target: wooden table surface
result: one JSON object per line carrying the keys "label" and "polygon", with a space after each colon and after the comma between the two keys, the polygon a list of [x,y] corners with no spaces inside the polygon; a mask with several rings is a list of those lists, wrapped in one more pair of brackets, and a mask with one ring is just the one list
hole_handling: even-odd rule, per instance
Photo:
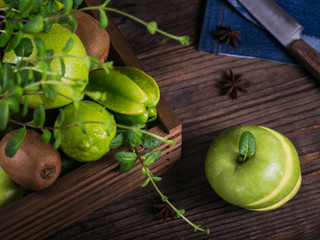
{"label": "wooden table surface", "polygon": [[[171,106],[182,123],[182,156],[178,164],[161,176],[163,180],[159,184],[159,188],[168,195],[169,199],[174,199],[178,207],[186,209],[186,216],[195,223],[211,229],[211,235],[206,235],[201,232],[194,232],[192,228],[181,219],[163,221],[160,217],[155,216],[155,210],[152,205],[160,199],[151,185],[131,192],[51,236],[47,239],[189,239],[319,239],[320,235],[320,88],[318,83],[307,75],[300,67],[258,59],[237,58],[211,54],[198,50],[201,27],[206,2],[202,0],[185,1],[181,0],[158,1],[154,0],[135,1],[131,0],[118,0],[113,2],[112,6],[136,16],[146,21],[156,21],[161,29],[176,35],[189,35],[191,40],[190,46],[182,46],[177,42],[157,34],[152,36],[140,25],[133,21],[115,14],[110,14],[117,25],[134,49],[146,72],[156,79],[162,94]],[[252,212],[229,204],[221,199],[211,188],[204,175],[204,160],[210,143],[225,129],[240,124],[261,125],[272,128],[286,135],[296,147],[300,157],[303,178],[301,187],[297,195],[281,208],[268,212]],[[216,85],[230,68],[237,74],[243,74],[243,78],[249,81],[249,94],[240,93],[237,101],[223,95]]]}

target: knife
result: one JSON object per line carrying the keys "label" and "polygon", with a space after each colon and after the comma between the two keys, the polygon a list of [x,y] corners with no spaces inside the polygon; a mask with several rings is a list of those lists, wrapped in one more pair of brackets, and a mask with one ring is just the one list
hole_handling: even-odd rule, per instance
{"label": "knife", "polygon": [[302,26],[293,18],[287,13],[276,3],[272,0],[238,0],[255,19],[268,31],[277,39],[302,66],[310,75],[320,82],[320,53],[307,44],[300,36],[303,30],[303,26]]}

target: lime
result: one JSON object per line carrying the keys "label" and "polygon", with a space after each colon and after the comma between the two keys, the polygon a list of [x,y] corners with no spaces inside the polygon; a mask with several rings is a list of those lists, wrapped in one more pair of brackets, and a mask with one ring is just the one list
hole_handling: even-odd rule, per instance
{"label": "lime", "polygon": [[[77,111],[72,103],[63,109],[64,115],[64,122],[62,123],[61,134],[61,148],[65,154],[74,159],[81,162],[88,162],[97,160],[107,153],[110,149],[110,143],[116,133],[116,124],[112,114],[99,104],[91,101],[81,100]],[[63,126],[78,124],[78,115],[81,114],[81,119],[84,124],[86,132],[84,133],[79,125],[63,128]],[[54,132],[55,137],[57,137],[57,129]],[[55,124],[55,126],[58,126],[58,118]]]}
{"label": "lime", "polygon": [[[58,108],[59,107],[64,106],[72,102],[72,99],[82,94],[88,80],[88,76],[89,72],[86,66],[85,60],[80,57],[86,57],[86,51],[80,39],[68,29],[58,24],[53,24],[51,30],[47,33],[41,33],[30,35],[25,34],[24,37],[28,37],[32,40],[35,38],[40,38],[42,39],[47,50],[51,49],[54,51],[54,55],[62,54],[62,50],[68,40],[72,37],[74,41],[73,47],[71,49],[68,53],[69,57],[63,57],[65,65],[65,72],[64,77],[61,82],[65,85],[53,85],[58,94],[53,101],[41,95],[28,95],[23,97],[22,101],[28,100],[28,106],[32,108],[38,107],[39,103],[44,103],[46,109]],[[15,55],[14,51],[4,53],[3,62],[15,63],[21,58]],[[50,63],[51,73],[62,73],[60,60],[59,58],[56,58]],[[32,53],[29,57],[24,59],[36,60],[37,50],[35,45]],[[80,86],[70,86],[76,83],[80,83]]]}
{"label": "lime", "polygon": [[26,189],[22,187],[12,180],[0,166],[0,208],[2,208],[15,201],[23,197],[26,193]]}

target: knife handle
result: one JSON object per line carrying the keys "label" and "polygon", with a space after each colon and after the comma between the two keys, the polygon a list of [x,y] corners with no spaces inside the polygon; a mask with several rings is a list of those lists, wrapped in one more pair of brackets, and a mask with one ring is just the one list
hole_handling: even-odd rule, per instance
{"label": "knife handle", "polygon": [[320,53],[318,52],[301,39],[294,41],[291,45],[287,46],[289,51],[293,56],[305,69],[312,76],[318,81],[320,82]]}

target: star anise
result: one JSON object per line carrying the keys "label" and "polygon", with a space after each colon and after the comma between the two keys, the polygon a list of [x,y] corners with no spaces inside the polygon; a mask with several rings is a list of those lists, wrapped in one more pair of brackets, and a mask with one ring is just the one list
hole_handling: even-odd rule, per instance
{"label": "star anise", "polygon": [[241,91],[247,93],[248,91],[248,90],[245,86],[247,82],[247,81],[242,79],[242,74],[240,74],[234,75],[231,69],[229,75],[226,75],[226,78],[220,85],[221,88],[227,89],[225,95],[230,95],[230,96],[235,98],[236,100],[238,97],[238,91]]}
{"label": "star anise", "polygon": [[[162,215],[163,221],[165,221],[169,216],[172,219],[176,219],[176,214],[174,210],[172,209],[168,203],[164,202],[160,201],[162,202],[157,203],[152,206],[157,209],[158,209],[158,213],[155,215],[158,216]],[[175,201],[173,200],[174,201],[170,201],[173,205]]]}
{"label": "star anise", "polygon": [[237,42],[237,40],[241,40],[241,37],[239,36],[240,32],[239,30],[232,30],[232,28],[221,26],[220,26],[217,31],[212,32],[214,36],[216,36],[219,41],[223,41],[228,45],[229,43],[233,46],[238,48],[239,46]]}

